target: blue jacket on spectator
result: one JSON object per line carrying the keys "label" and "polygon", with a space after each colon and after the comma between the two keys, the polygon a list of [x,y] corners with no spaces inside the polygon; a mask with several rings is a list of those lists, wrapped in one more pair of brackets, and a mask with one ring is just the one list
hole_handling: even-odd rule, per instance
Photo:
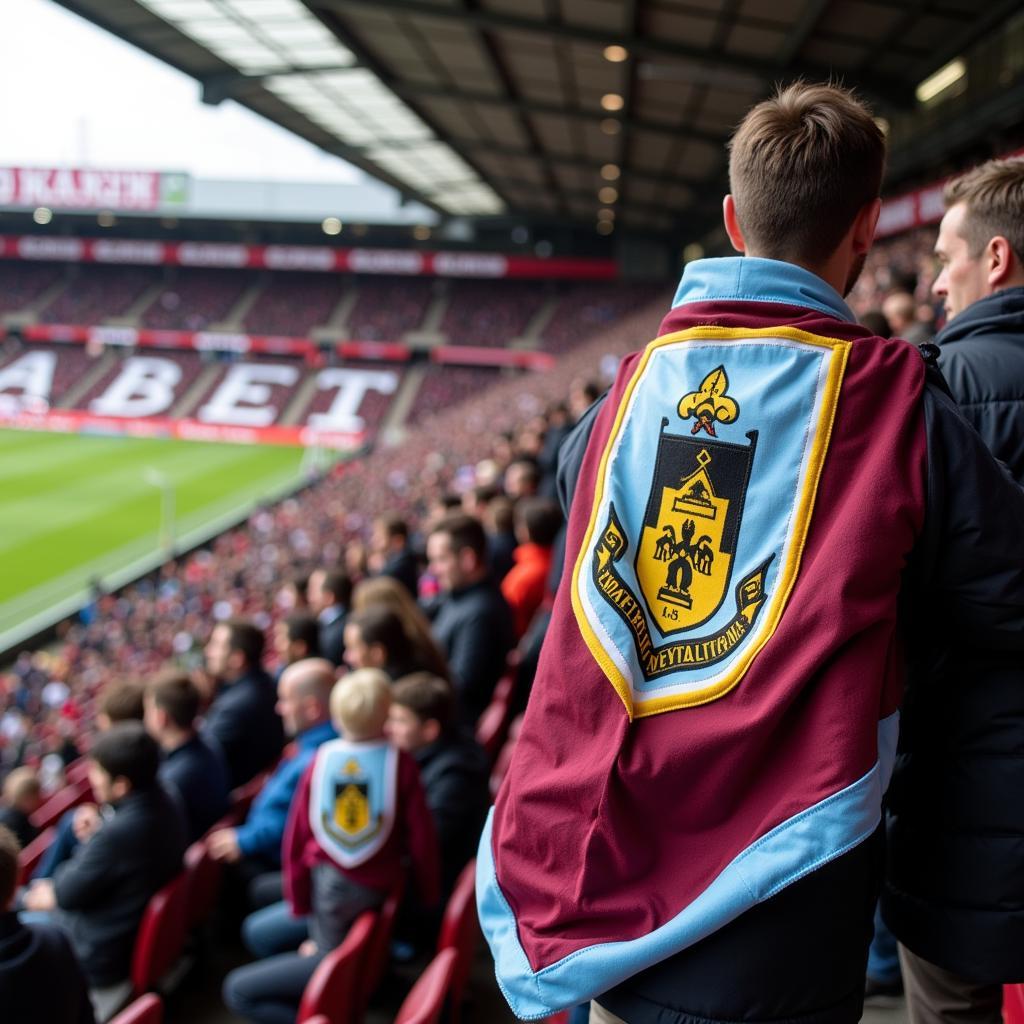
{"label": "blue jacket on spectator", "polygon": [[329,720],[303,731],[295,738],[296,754],[282,760],[253,802],[246,820],[235,832],[242,856],[260,856],[276,864],[280,863],[281,845],[291,801],[299,780],[319,746],[326,741],[337,738],[337,733]]}

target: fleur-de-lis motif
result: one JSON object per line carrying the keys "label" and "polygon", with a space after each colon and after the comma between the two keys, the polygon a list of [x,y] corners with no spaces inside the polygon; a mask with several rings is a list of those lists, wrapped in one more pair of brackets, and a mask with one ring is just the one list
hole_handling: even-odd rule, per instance
{"label": "fleur-de-lis motif", "polygon": [[678,414],[684,420],[694,417],[696,421],[691,430],[691,434],[695,434],[702,429],[712,437],[716,437],[715,422],[726,424],[731,423],[737,419],[739,412],[739,404],[727,394],[729,382],[724,366],[720,365],[703,379],[698,390],[687,394],[679,401]]}

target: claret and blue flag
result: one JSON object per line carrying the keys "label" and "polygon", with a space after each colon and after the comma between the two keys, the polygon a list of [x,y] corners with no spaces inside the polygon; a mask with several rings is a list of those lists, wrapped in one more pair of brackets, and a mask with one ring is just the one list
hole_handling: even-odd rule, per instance
{"label": "claret and blue flag", "polygon": [[755,258],[701,261],[689,267],[660,337],[624,361],[586,443],[569,518],[566,568],[516,753],[481,842],[477,884],[481,921],[495,957],[498,980],[515,1014],[529,1020],[581,1002],[694,943],[874,833],[895,744],[901,669],[894,627],[900,566],[921,527],[924,494],[923,363],[910,345],[867,336],[834,291],[802,269]]}

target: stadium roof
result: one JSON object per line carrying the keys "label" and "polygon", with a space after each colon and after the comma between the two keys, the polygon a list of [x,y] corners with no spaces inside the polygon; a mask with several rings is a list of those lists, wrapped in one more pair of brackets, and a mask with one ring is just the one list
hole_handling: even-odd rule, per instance
{"label": "stadium roof", "polygon": [[994,0],[981,8],[975,0],[315,0],[60,0],[61,4],[202,82],[204,100],[215,103],[230,97],[445,214],[597,224],[605,223],[686,240],[700,236],[725,189],[725,141],[736,120],[780,79],[841,77],[861,90],[885,118],[915,108],[915,87],[1019,11],[1019,0]]}

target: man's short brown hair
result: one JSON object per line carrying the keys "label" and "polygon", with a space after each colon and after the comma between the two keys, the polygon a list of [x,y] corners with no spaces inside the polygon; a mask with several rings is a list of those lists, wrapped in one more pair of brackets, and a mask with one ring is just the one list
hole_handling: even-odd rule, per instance
{"label": "man's short brown hair", "polygon": [[21,848],[17,838],[13,832],[4,826],[0,826],[0,912],[6,910],[14,894],[19,879],[19,856]]}
{"label": "man's short brown hair", "polygon": [[160,674],[148,687],[148,695],[157,708],[165,712],[176,727],[183,730],[192,730],[198,712],[201,699],[198,689],[187,674],[174,670],[170,670]]}
{"label": "man's short brown hair", "polygon": [[113,681],[103,688],[99,697],[97,711],[106,715],[111,724],[132,721],[141,721],[144,716],[144,689],[141,684],[129,681]]}
{"label": "man's short brown hair", "polygon": [[456,700],[453,688],[448,681],[429,672],[416,672],[396,680],[392,687],[392,699],[393,703],[409,709],[423,722],[433,719],[439,722],[442,732],[446,732],[454,725]]}
{"label": "man's short brown hair", "polygon": [[730,140],[729,177],[738,221],[748,247],[759,256],[818,266],[831,256],[863,207],[879,196],[885,156],[885,139],[868,109],[850,92],[836,85],[796,82],[750,110]]}
{"label": "man's short brown hair", "polygon": [[229,630],[228,645],[230,651],[240,651],[245,658],[247,669],[259,668],[262,662],[265,640],[262,630],[253,623],[244,619],[233,618],[225,620],[224,624]]}
{"label": "man's short brown hair", "polygon": [[458,552],[467,548],[473,551],[481,564],[485,564],[487,557],[487,538],[483,527],[478,519],[463,513],[452,513],[441,520],[431,529],[431,534],[446,534],[450,539],[453,551]]}
{"label": "man's short brown hair", "polygon": [[1024,157],[999,160],[991,160],[948,182],[944,190],[944,199],[947,209],[962,203],[966,206],[960,233],[968,243],[971,259],[978,258],[991,238],[998,236],[1006,238],[1018,261],[1024,265]]}

